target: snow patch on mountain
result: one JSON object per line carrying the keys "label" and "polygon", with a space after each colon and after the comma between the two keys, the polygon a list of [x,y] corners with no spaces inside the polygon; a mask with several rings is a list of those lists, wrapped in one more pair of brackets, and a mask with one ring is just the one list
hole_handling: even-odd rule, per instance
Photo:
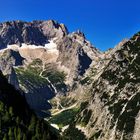
{"label": "snow patch on mountain", "polygon": [[7,45],[7,48],[5,49],[10,49],[16,51],[18,51],[23,58],[26,58],[27,61],[32,61],[34,59],[38,58],[42,60],[53,62],[55,62],[57,59],[59,55],[59,50],[57,48],[57,44],[53,42],[55,41],[51,40],[50,39],[49,43],[48,43],[43,46],[39,45],[39,46],[32,44],[33,45],[26,44],[24,43],[20,45],[22,46],[16,45],[18,44]]}
{"label": "snow patch on mountain", "polygon": [[36,49],[43,48],[47,50],[48,52],[53,53],[53,52],[58,53],[56,42],[55,44],[53,40],[50,40],[49,43],[45,44],[45,46],[38,45],[40,46],[34,45],[35,44],[30,45],[23,43],[21,46],[21,47],[16,44],[8,45],[7,46],[8,49],[16,50],[23,49]]}

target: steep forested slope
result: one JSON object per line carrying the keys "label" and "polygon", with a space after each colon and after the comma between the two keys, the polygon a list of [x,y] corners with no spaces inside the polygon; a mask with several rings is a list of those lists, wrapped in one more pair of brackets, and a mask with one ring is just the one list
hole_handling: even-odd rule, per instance
{"label": "steep forested slope", "polygon": [[37,118],[35,114],[33,112],[29,107],[24,97],[25,96],[20,95],[22,94],[16,90],[15,89],[14,87],[9,84],[8,85],[7,79],[3,76],[1,72],[0,73],[0,139],[7,140],[28,140],[26,139],[33,140],[48,140],[46,139],[54,140],[58,139],[58,137],[55,133],[54,129],[49,126],[48,123],[43,120]]}

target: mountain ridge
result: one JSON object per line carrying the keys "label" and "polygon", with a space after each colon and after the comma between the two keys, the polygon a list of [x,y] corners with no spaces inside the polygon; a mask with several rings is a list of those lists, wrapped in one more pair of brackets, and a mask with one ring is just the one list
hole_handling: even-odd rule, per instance
{"label": "mountain ridge", "polygon": [[[101,52],[92,45],[86,38],[84,34],[80,31],[69,33],[65,25],[64,25],[51,20],[47,21],[37,21],[21,23],[17,21],[15,22],[1,24],[0,29],[0,40],[4,41],[0,43],[0,57],[0,68],[5,75],[11,79],[10,83],[17,87],[22,91],[24,91],[26,99],[29,105],[39,117],[44,118],[50,122],[52,126],[57,126],[58,131],[63,135],[64,139],[73,139],[82,140],[80,139],[99,140],[139,140],[140,136],[139,135],[139,87],[139,62],[140,34],[139,32],[129,39],[121,42],[114,48],[104,52]],[[46,118],[49,114],[50,118]],[[19,28],[16,33],[16,28]],[[5,44],[5,48],[2,44]]]}
{"label": "mountain ridge", "polygon": [[[86,40],[85,35],[80,31],[69,33],[67,29],[64,24],[60,24],[53,20],[41,21],[26,22],[16,21],[1,23],[0,32],[0,38],[2,39],[6,46],[4,47],[0,45],[1,48],[3,48],[0,52],[1,58],[1,64],[0,68],[4,74],[14,78],[10,83],[17,87],[22,89],[26,93],[31,93],[29,94],[25,94],[27,98],[28,103],[30,104],[32,109],[38,108],[42,108],[41,102],[44,102],[44,104],[48,104],[44,98],[48,99],[47,96],[53,97],[54,93],[52,92],[57,91],[57,94],[66,94],[72,86],[75,78],[76,80],[79,76],[83,76],[86,71],[90,66],[94,58],[98,58],[99,51],[95,48],[94,48],[90,42]],[[54,80],[51,80],[46,77],[51,77],[51,78],[57,74],[58,78]],[[9,52],[16,53],[18,57],[13,56],[12,53],[9,57]],[[36,77],[38,77],[41,84],[37,83]],[[35,71],[32,67],[36,67],[40,71]],[[50,76],[50,70],[55,72]],[[41,94],[37,94],[37,99],[34,93],[36,93],[38,92]],[[54,84],[53,89],[48,87]],[[46,89],[46,93],[41,93],[45,90],[42,89]],[[40,102],[39,100],[35,102],[35,100],[40,98]],[[17,72],[14,76],[14,71]],[[36,83],[31,80],[34,79]],[[51,108],[47,105],[49,110]],[[28,85],[26,87],[25,83]],[[63,80],[62,82],[61,77]]]}

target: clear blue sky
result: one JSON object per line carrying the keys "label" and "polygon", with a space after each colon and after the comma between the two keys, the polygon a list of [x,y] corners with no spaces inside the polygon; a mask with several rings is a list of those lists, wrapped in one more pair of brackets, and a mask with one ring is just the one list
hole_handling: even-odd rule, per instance
{"label": "clear blue sky", "polygon": [[101,50],[105,50],[113,47],[124,38],[128,38],[135,33],[140,30],[140,0],[0,0],[0,21],[15,20],[24,20],[28,21],[37,20],[42,20],[53,19],[65,24],[68,28],[70,32],[74,31],[78,29],[82,30],[85,34],[88,40],[90,40],[95,46]]}

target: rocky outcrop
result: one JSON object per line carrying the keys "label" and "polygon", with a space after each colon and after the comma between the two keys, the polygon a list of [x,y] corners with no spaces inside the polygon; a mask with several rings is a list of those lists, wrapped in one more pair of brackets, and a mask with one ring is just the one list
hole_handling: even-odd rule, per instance
{"label": "rocky outcrop", "polygon": [[79,31],[78,31],[70,34],[61,39],[58,43],[59,56],[57,61],[60,62],[61,66],[65,66],[67,68],[68,78],[68,82],[69,84],[73,83],[73,79],[78,79],[79,76],[83,76],[88,69],[92,63],[96,63],[98,59],[100,59],[102,55],[102,53],[94,47],[92,45],[89,41],[87,41],[84,34]]}
{"label": "rocky outcrop", "polygon": [[2,50],[0,53],[0,69],[3,73],[3,74],[7,76],[9,83],[10,83],[16,87],[16,89],[19,89],[19,85],[18,81],[17,76],[13,67],[15,66],[19,66],[23,64],[24,57],[23,59],[18,52],[11,50]]}

